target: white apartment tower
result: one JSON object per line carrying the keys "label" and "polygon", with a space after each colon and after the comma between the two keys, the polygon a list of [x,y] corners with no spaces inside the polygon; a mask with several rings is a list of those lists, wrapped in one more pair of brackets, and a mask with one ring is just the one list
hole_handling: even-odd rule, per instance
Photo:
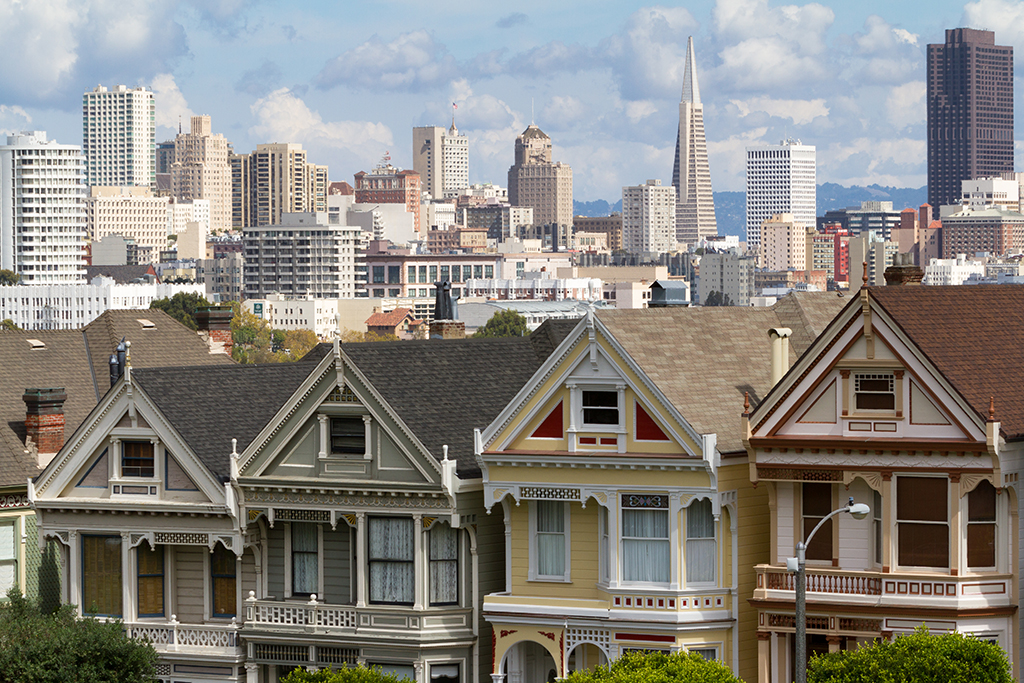
{"label": "white apartment tower", "polygon": [[21,275],[22,284],[70,284],[84,282],[85,271],[86,217],[84,198],[82,150],[78,145],[63,145],[47,139],[45,131],[27,131],[6,137],[6,145],[0,146],[0,268],[15,271]]}
{"label": "white apartment tower", "polygon": [[688,41],[681,101],[679,105],[679,120],[672,185],[677,189],[676,213],[676,241],[688,245],[717,234],[717,227],[704,126],[703,111],[697,77],[692,36]]}
{"label": "white apartment tower", "polygon": [[662,186],[660,180],[652,179],[642,185],[622,187],[622,232],[623,248],[630,253],[639,254],[658,254],[674,251],[676,247],[676,195],[675,188],[668,186]]}
{"label": "white apartment tower", "polygon": [[83,151],[86,161],[86,185],[104,186],[155,185],[156,155],[155,129],[155,103],[153,93],[148,87],[129,88],[121,84],[111,89],[100,85],[83,95]]}
{"label": "white apartment tower", "polygon": [[232,224],[232,184],[228,142],[222,134],[212,134],[211,116],[192,116],[190,133],[177,135],[174,142],[174,161],[170,167],[172,195],[181,200],[205,199],[209,201],[211,211],[209,228],[211,232],[230,229]]}
{"label": "white apartment tower", "polygon": [[816,225],[816,150],[814,146],[804,145],[798,140],[786,139],[778,145],[768,145],[746,148],[747,160],[746,175],[746,224],[748,249],[760,246],[760,226],[775,215],[786,213],[792,214],[796,222],[809,226]]}
{"label": "white apartment tower", "polygon": [[146,253],[145,261],[159,262],[160,251],[167,248],[169,203],[167,197],[154,196],[148,187],[129,186],[120,188],[114,187],[93,186],[89,188],[85,201],[88,237],[94,242],[115,234],[133,240],[137,246]]}
{"label": "white apartment tower", "polygon": [[469,186],[469,145],[467,136],[458,132],[453,119],[451,127],[447,130],[442,127],[433,126],[413,127],[413,169],[420,174],[422,182],[422,190],[430,194],[432,199],[440,199],[458,196],[459,191]]}

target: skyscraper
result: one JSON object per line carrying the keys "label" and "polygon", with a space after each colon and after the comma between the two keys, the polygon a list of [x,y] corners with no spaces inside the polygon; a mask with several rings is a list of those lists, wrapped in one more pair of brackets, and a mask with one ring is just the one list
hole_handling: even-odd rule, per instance
{"label": "skyscraper", "polygon": [[129,88],[121,84],[111,89],[101,85],[83,95],[83,150],[86,164],[86,184],[90,186],[106,186],[155,185],[156,160],[155,121],[155,104],[152,91],[147,87]]}
{"label": "skyscraper", "polygon": [[82,152],[80,146],[59,144],[47,138],[45,131],[27,131],[6,137],[6,145],[0,145],[0,268],[15,271],[21,275],[22,285],[83,283],[85,274],[85,243],[87,218],[84,197]]}
{"label": "skyscraper", "polygon": [[798,223],[816,225],[816,150],[814,146],[804,145],[798,140],[786,139],[778,145],[768,145],[746,148],[747,159],[746,174],[746,240],[749,249],[760,246],[760,225],[775,214],[790,213]]}
{"label": "skyscraper", "polygon": [[696,70],[693,41],[691,36],[688,43],[681,100],[679,106],[679,119],[672,184],[677,190],[676,213],[676,241],[686,244],[693,244],[702,238],[717,235],[717,227],[707,151],[702,108]]}
{"label": "skyscraper", "polygon": [[211,213],[209,228],[211,232],[231,228],[232,222],[232,192],[231,169],[228,162],[229,150],[228,142],[222,134],[211,134],[211,116],[192,116],[190,133],[177,135],[174,142],[173,161],[170,168],[172,195],[181,200],[208,199],[210,203]]}
{"label": "skyscraper", "polygon": [[676,245],[676,192],[674,188],[662,186],[660,180],[652,179],[642,185],[622,187],[622,240],[624,249],[632,254],[653,255],[674,251]]}
{"label": "skyscraper", "polygon": [[[552,162],[552,149],[551,138],[535,125],[531,123],[515,142],[515,163],[508,171],[508,191],[509,201],[512,206],[532,207],[534,211],[534,225],[557,224],[566,228],[561,232],[566,233],[573,220],[573,180],[571,167],[560,162]],[[559,240],[568,236],[563,234]]]}
{"label": "skyscraper", "polygon": [[283,213],[327,211],[326,194],[328,167],[307,163],[307,152],[298,144],[292,143],[257,144],[256,152],[230,155],[232,206],[232,225],[237,228],[279,224]]}
{"label": "skyscraper", "polygon": [[469,150],[468,137],[457,130],[453,119],[452,126],[446,131],[443,127],[431,126],[413,127],[413,169],[419,173],[423,183],[423,191],[428,192],[435,199],[457,196],[457,191],[469,187]]}
{"label": "skyscraper", "polygon": [[928,44],[927,54],[928,203],[933,207],[958,203],[961,196],[961,181],[996,176],[1014,170],[1013,46],[996,46],[994,32],[963,28],[946,30],[945,44]]}

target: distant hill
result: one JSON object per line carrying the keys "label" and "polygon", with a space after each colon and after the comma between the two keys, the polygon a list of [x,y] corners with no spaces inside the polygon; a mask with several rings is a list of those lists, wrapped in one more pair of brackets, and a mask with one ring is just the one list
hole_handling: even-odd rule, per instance
{"label": "distant hill", "polygon": [[[823,215],[828,210],[860,205],[861,201],[892,201],[894,209],[916,208],[927,201],[927,187],[915,188],[900,188],[875,185],[846,187],[833,183],[825,183],[818,186],[817,195],[817,215]],[[722,191],[714,193],[716,217],[720,234],[736,235],[745,240],[745,192]],[[574,201],[574,215],[599,216],[608,215],[612,212],[621,212],[621,199],[613,204],[600,200],[586,202]]]}

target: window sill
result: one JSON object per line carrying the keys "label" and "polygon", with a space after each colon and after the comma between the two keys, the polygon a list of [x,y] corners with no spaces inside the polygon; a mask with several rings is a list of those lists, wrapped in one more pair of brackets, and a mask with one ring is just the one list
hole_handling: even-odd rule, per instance
{"label": "window sill", "polygon": [[572,584],[571,578],[557,577],[533,577],[528,579],[527,578],[527,583],[551,583]]}

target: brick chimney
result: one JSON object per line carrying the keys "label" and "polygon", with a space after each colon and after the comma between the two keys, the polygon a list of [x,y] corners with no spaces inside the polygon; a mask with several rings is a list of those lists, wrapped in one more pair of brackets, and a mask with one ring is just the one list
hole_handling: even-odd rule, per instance
{"label": "brick chimney", "polygon": [[430,339],[463,339],[466,337],[465,326],[465,322],[456,320],[436,320],[430,323],[429,332]]}
{"label": "brick chimney", "polygon": [[230,355],[232,348],[231,321],[233,317],[233,312],[231,308],[226,306],[210,306],[197,309],[195,317],[199,335],[207,344],[211,353],[224,353]]}
{"label": "brick chimney", "polygon": [[918,265],[914,264],[912,254],[895,254],[893,258],[893,264],[885,270],[884,275],[886,286],[899,286],[920,285],[925,273]]}
{"label": "brick chimney", "polygon": [[63,446],[65,426],[64,404],[67,397],[64,388],[26,388],[22,398],[26,405],[25,427],[26,431],[26,445],[37,454],[38,467],[43,468]]}

